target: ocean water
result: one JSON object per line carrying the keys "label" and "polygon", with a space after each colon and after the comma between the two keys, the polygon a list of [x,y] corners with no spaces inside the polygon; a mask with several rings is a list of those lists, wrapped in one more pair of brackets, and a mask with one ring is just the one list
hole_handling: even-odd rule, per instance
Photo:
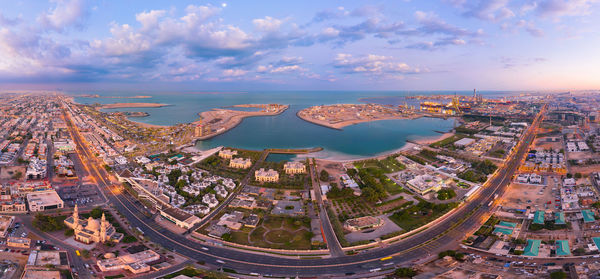
{"label": "ocean water", "polygon": [[[418,101],[403,98],[409,95],[434,94],[451,94],[455,92],[427,92],[355,91],[351,92],[333,91],[286,91],[282,92],[203,93],[135,93],[113,92],[105,93],[87,92],[83,94],[98,94],[102,96],[122,96],[147,95],[153,97],[141,99],[97,98],[75,97],[76,102],[86,104],[98,103],[102,104],[128,102],[145,102],[169,104],[169,106],[157,108],[130,108],[110,109],[104,111],[141,111],[149,113],[149,117],[135,118],[131,120],[158,125],[171,125],[191,122],[199,118],[197,113],[215,108],[221,108],[237,104],[260,103],[274,103],[287,104],[291,107],[281,115],[245,118],[240,125],[223,134],[207,140],[197,142],[197,148],[206,149],[221,146],[258,150],[266,148],[299,148],[322,147],[325,151],[319,152],[318,156],[328,158],[356,158],[372,156],[398,149],[404,146],[407,140],[437,136],[441,132],[449,131],[454,126],[454,119],[422,118],[411,120],[384,120],[358,124],[345,127],[341,130],[327,128],[304,121],[296,116],[297,111],[310,106],[343,103],[361,103],[362,98],[368,98],[369,102],[394,105],[417,105]],[[486,95],[501,94],[498,92],[482,92]],[[473,92],[456,92],[467,96]]]}

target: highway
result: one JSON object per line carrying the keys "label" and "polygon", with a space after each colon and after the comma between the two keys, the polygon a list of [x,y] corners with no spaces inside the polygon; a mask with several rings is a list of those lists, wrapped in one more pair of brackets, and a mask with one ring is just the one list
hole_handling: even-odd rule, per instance
{"label": "highway", "polygon": [[[94,176],[100,187],[106,193],[110,203],[127,218],[132,227],[140,227],[150,240],[178,253],[198,261],[203,261],[214,266],[231,268],[239,272],[295,276],[320,276],[330,274],[341,275],[352,273],[368,272],[375,268],[382,268],[385,263],[381,258],[392,256],[391,262],[397,265],[410,265],[414,262],[432,256],[450,246],[457,246],[468,231],[482,223],[491,209],[487,205],[497,193],[501,197],[534,138],[533,132],[539,123],[544,110],[542,110],[506,162],[478,193],[474,194],[464,205],[456,209],[454,213],[424,230],[420,231],[409,237],[382,248],[369,250],[350,256],[344,255],[339,257],[304,259],[284,258],[263,254],[259,254],[217,246],[208,246],[191,240],[182,235],[174,233],[161,227],[152,219],[145,216],[136,206],[133,200],[121,193],[114,193],[110,174],[100,165],[84,143],[81,136],[70,119],[66,120],[77,146],[77,150],[84,159],[83,163],[89,165],[90,174]],[[216,261],[224,261],[224,265]]]}

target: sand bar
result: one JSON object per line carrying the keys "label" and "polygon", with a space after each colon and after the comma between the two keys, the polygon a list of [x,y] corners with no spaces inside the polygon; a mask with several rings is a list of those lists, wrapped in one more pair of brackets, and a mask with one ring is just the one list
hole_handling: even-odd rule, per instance
{"label": "sand bar", "polygon": [[297,116],[306,121],[319,125],[335,129],[342,129],[343,127],[360,123],[383,120],[410,119],[415,119],[421,117],[422,115],[409,110],[405,110],[389,106],[377,104],[334,104],[336,105],[315,106],[304,109],[298,112]]}
{"label": "sand bar", "polygon": [[203,131],[201,135],[196,135],[196,139],[201,140],[205,140],[225,132],[235,127],[241,123],[243,119],[247,117],[266,116],[272,116],[280,114],[289,108],[289,105],[271,104],[245,104],[241,105],[237,105],[234,107],[250,107],[263,108],[259,111],[245,111],[225,109],[215,109],[199,113],[201,119],[191,124],[204,127]]}
{"label": "sand bar", "polygon": [[103,109],[127,108],[152,108],[168,106],[168,104],[152,103],[116,103],[112,104],[106,104],[101,106],[100,108]]}

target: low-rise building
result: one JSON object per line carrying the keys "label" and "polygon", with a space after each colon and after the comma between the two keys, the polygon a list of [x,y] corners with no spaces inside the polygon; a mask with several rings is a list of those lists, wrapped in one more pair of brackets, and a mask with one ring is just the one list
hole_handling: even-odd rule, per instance
{"label": "low-rise building", "polygon": [[175,208],[167,208],[159,210],[162,217],[171,222],[172,222],[178,226],[183,228],[188,229],[192,227],[196,224],[202,220],[196,216]]}
{"label": "low-rise building", "polygon": [[435,176],[428,174],[422,174],[424,175],[419,175],[408,181],[407,180],[407,185],[414,191],[422,195],[426,194],[433,191],[439,191],[445,184],[441,178],[437,176]]}
{"label": "low-rise building", "polygon": [[29,210],[35,212],[63,208],[64,206],[64,202],[56,192],[55,190],[45,190],[47,191],[33,192],[27,194],[27,201],[29,206]]}
{"label": "low-rise building", "polygon": [[295,174],[306,173],[306,166],[304,163],[300,162],[286,162],[284,165],[284,169],[286,174]]}
{"label": "low-rise building", "polygon": [[23,237],[8,237],[6,241],[6,245],[10,247],[23,248],[30,248],[31,243],[31,239]]}
{"label": "low-rise building", "polygon": [[278,182],[279,178],[279,176],[278,172],[272,169],[266,170],[263,168],[260,169],[255,171],[255,177],[256,181],[263,182]]}
{"label": "low-rise building", "polygon": [[232,159],[233,157],[234,156],[238,154],[239,153],[235,150],[225,149],[223,149],[219,151],[218,156],[224,159]]}
{"label": "low-rise building", "polygon": [[360,231],[366,229],[376,228],[380,227],[384,225],[384,221],[382,218],[370,216],[365,216],[363,217],[355,218],[346,220],[344,223],[344,227],[346,230],[353,231]]}
{"label": "low-rise building", "polygon": [[0,215],[0,238],[4,238],[6,237],[8,233],[8,229],[11,227],[14,222],[15,218],[14,216],[10,216]]}
{"label": "low-rise building", "polygon": [[145,272],[150,271],[150,266],[147,264],[153,262],[160,260],[160,255],[152,250],[145,250],[140,252],[132,254],[125,255],[114,258],[104,259],[97,261],[97,265],[102,272],[114,271],[123,269],[131,272],[137,274]]}
{"label": "low-rise building", "polygon": [[246,158],[234,158],[230,160],[229,167],[234,168],[246,169],[250,167],[251,167],[252,163],[250,159]]}

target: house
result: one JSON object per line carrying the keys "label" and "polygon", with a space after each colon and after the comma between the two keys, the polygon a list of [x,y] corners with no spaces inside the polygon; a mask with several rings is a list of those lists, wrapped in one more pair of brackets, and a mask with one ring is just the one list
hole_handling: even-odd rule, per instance
{"label": "house", "polygon": [[225,149],[223,149],[219,151],[218,156],[224,159],[232,159],[233,157],[234,156],[238,154],[239,153],[235,150]]}
{"label": "house", "polygon": [[234,158],[230,160],[229,167],[233,168],[244,169],[251,167],[252,163],[250,159],[242,158]]}
{"label": "house", "polygon": [[284,169],[286,174],[295,174],[306,173],[306,165],[301,162],[288,162],[284,164]]}
{"label": "house", "polygon": [[260,169],[255,171],[255,179],[260,182],[278,182],[279,178],[279,176],[278,172],[272,169],[266,170],[263,168]]}

